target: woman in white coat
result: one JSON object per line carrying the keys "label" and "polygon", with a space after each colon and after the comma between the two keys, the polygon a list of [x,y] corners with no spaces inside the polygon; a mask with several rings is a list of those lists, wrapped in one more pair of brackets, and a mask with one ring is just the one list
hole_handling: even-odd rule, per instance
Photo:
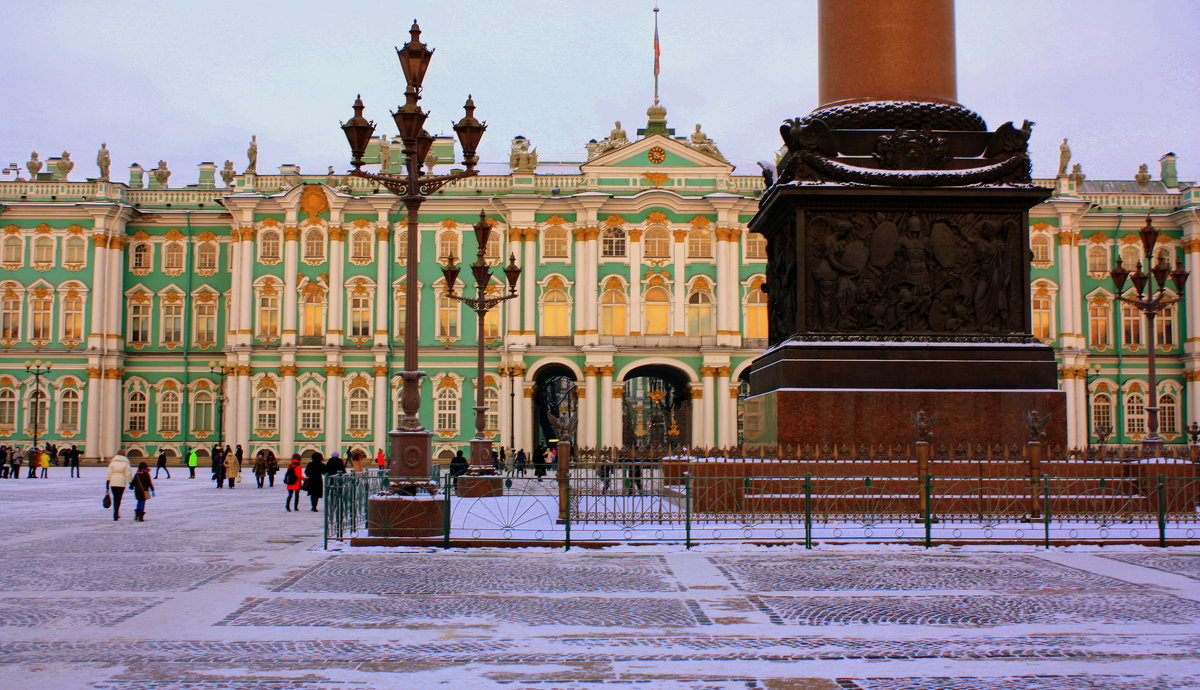
{"label": "woman in white coat", "polygon": [[119,510],[125,488],[131,483],[133,475],[129,460],[126,456],[119,454],[113,456],[107,468],[106,483],[112,497],[113,521],[119,520]]}

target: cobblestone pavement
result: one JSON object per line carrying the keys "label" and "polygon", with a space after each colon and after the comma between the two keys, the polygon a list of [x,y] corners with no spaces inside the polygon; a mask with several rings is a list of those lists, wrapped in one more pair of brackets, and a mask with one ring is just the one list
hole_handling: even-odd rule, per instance
{"label": "cobblestone pavement", "polygon": [[667,546],[599,551],[321,549],[321,514],[283,512],[283,488],[258,490],[251,479],[231,491],[176,471],[172,480],[161,479],[145,523],[134,523],[129,498],[117,523],[101,508],[102,470],[90,467],[76,480],[55,467],[49,480],[0,480],[0,687],[241,689],[478,687],[831,690],[934,690],[1200,688],[1200,548],[1159,550],[1137,547],[1002,550],[868,546],[823,549]]}

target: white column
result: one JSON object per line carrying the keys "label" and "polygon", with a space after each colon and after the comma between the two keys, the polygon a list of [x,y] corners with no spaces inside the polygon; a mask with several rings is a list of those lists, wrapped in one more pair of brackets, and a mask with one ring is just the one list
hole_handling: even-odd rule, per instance
{"label": "white column", "polygon": [[705,376],[700,382],[690,384],[691,406],[691,448],[697,448],[705,446],[706,431],[704,427],[707,421],[708,413],[708,407],[706,403],[709,399],[706,393],[707,383],[711,378]]}
{"label": "white column", "polygon": [[[240,269],[235,274],[241,286],[237,294],[239,318],[236,344],[248,347],[252,345],[253,265],[255,254],[255,246],[254,242],[255,232],[253,226],[242,228],[241,235],[241,241],[236,246],[240,247]],[[244,444],[245,451],[249,452],[249,446]],[[246,444],[250,441],[247,435]]]}
{"label": "white column", "polygon": [[524,309],[522,330],[525,337],[525,342],[533,343],[536,335],[536,323],[535,312],[537,300],[536,286],[537,270],[537,227],[530,227],[525,229],[525,256],[521,278],[523,283],[522,291],[523,297],[521,301]]}
{"label": "white column", "polygon": [[610,429],[611,433],[611,446],[620,448],[624,446],[623,427],[623,392],[624,388],[623,383],[619,382],[612,383],[611,396],[609,399],[609,406],[612,422]]}
{"label": "white column", "polygon": [[673,234],[674,241],[671,246],[673,266],[673,274],[672,317],[673,335],[682,336],[686,334],[686,325],[685,308],[687,296],[685,261],[687,230],[675,230]]}
{"label": "white column", "polygon": [[298,294],[298,247],[299,231],[294,225],[290,225],[284,229],[284,288],[282,302],[282,321],[281,346],[294,346],[297,340]]}
{"label": "white column", "polygon": [[105,403],[105,409],[110,412],[104,417],[101,433],[102,452],[105,457],[110,457],[121,451],[120,440],[124,406],[121,394],[121,388],[123,371],[111,368],[106,371],[103,383]]}
{"label": "white column", "polygon": [[[375,322],[373,343],[377,346],[386,346],[390,337],[387,327],[389,306],[393,302],[389,299],[391,287],[388,277],[388,268],[391,264],[391,255],[389,251],[389,244],[390,230],[385,220],[379,223],[376,229],[377,242],[376,257],[376,272]],[[379,436],[381,443],[384,436]]]}
{"label": "white column", "polygon": [[[506,305],[505,312],[507,342],[512,342],[512,336],[519,336],[522,330],[521,321],[525,302],[533,297],[524,290],[523,285],[515,304]],[[508,245],[510,254],[517,257],[519,261],[524,261],[524,254],[521,240],[524,232],[518,228],[511,228],[508,235],[509,239]],[[523,273],[534,273],[533,267],[522,264]]]}
{"label": "white column", "polygon": [[110,348],[119,346],[123,339],[120,335],[123,331],[122,326],[122,319],[124,312],[123,280],[124,270],[124,249],[126,242],[126,238],[113,236],[111,240],[108,254],[107,269],[108,274],[111,278],[107,287],[108,311],[106,319],[107,323],[107,330]]}
{"label": "white column", "polygon": [[387,381],[388,365],[378,363],[374,366],[373,419],[373,432],[374,447],[371,453],[372,459],[380,447],[384,449],[385,455],[391,453],[387,442],[388,422],[386,412],[387,392]]}
{"label": "white column", "polygon": [[235,381],[237,416],[232,418],[234,434],[234,444],[242,444],[244,451],[249,452],[250,433],[253,410],[251,402],[251,368],[248,364],[238,366]]}
{"label": "white column", "polygon": [[326,383],[325,414],[326,418],[325,439],[325,454],[327,458],[333,451],[338,451],[341,443],[342,432],[343,400],[343,383],[344,367],[328,365],[325,367]]}
{"label": "white column", "polygon": [[[85,424],[84,449],[85,455],[90,458],[98,458],[101,452],[100,429],[101,416],[104,403],[103,398],[103,381],[100,377],[100,370],[96,367],[89,367],[86,394],[86,405],[83,412],[86,416]],[[120,413],[122,408],[118,408],[114,411],[110,410],[107,414]]]}
{"label": "white column", "polygon": [[[102,234],[97,234],[92,236],[94,247],[92,284],[90,297],[91,309],[88,343],[89,348],[101,349],[106,335],[105,307],[108,303],[109,284],[111,279],[108,273],[108,238]],[[90,455],[94,455],[98,450],[93,448],[88,451]]]}
{"label": "white column", "polygon": [[599,368],[601,375],[597,402],[600,409],[600,429],[598,447],[611,447],[617,444],[613,441],[616,437],[613,431],[613,401],[612,392],[613,388],[612,381],[614,370],[613,366],[603,366]]}
{"label": "white column", "polygon": [[594,366],[584,366],[585,381],[583,407],[580,417],[584,423],[580,425],[579,442],[582,446],[593,448],[597,447],[598,433],[597,435],[598,413],[597,407],[600,400],[600,390],[598,384],[599,368]]}
{"label": "white column", "polygon": [[343,279],[344,269],[345,229],[331,226],[329,233],[330,242],[329,287],[327,313],[327,324],[325,342],[327,346],[336,346],[344,342],[344,320],[343,315],[345,300],[345,288]]}
{"label": "white column", "polygon": [[585,228],[584,242],[581,246],[583,256],[581,266],[586,268],[588,279],[583,285],[576,283],[576,294],[583,296],[585,304],[585,329],[587,333],[586,342],[593,344],[598,342],[598,325],[599,321],[598,302],[600,288],[598,276],[599,246],[598,238],[599,232],[598,227]]}
{"label": "white column", "polygon": [[519,375],[513,378],[513,384],[517,393],[515,397],[514,424],[515,428],[516,448],[525,450],[528,456],[532,450],[529,428],[529,412],[532,401],[532,390],[526,391],[524,368],[518,368]]}
{"label": "white column", "polygon": [[[244,274],[241,263],[242,249],[242,244],[240,240],[241,230],[239,226],[235,224],[231,229],[229,239],[231,251],[231,257],[228,267],[230,278],[229,299],[225,327],[225,337],[223,341],[225,347],[232,347],[238,344],[240,340],[238,333],[243,327],[241,305],[245,300],[242,291],[242,278]],[[218,253],[224,253],[224,247],[218,242]]]}
{"label": "white column", "polygon": [[296,366],[290,363],[279,366],[282,377],[282,382],[280,394],[281,403],[280,416],[280,462],[290,459],[296,448],[296,428],[297,420],[296,397]]}
{"label": "white column", "polygon": [[716,388],[714,400],[716,405],[717,421],[717,445],[723,448],[732,446],[736,437],[736,422],[735,405],[729,396],[731,371],[729,366],[719,366],[717,370]]}
{"label": "white column", "polygon": [[641,242],[642,231],[638,229],[630,229],[627,234],[628,239],[627,248],[630,263],[629,268],[629,335],[642,335],[644,331],[644,320],[642,306],[642,284],[641,277],[643,248]]}

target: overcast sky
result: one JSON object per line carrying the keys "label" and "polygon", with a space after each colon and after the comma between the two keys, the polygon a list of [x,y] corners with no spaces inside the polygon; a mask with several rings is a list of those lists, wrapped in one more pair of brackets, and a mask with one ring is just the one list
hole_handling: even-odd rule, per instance
{"label": "overcast sky", "polygon": [[[379,133],[396,133],[388,111],[402,101],[404,80],[392,47],[406,42],[412,18],[417,17],[435,54],[425,82],[424,108],[432,110],[429,129],[447,133],[470,92],[489,126],[480,149],[484,161],[507,161],[510,139],[517,134],[528,136],[543,160],[583,160],[585,141],[606,136],[617,119],[629,133],[644,124],[652,95],[653,0],[578,0],[279,2],[251,0],[124,1],[0,0],[0,94],[0,166],[25,162],[33,149],[46,159],[67,149],[78,162],[73,179],[95,176],[94,153],[102,141],[112,150],[114,180],[127,179],[123,169],[135,161],[148,168],[165,158],[180,185],[195,181],[197,162],[231,159],[242,170],[250,134],[258,134],[260,173],[293,162],[309,173],[348,168],[348,149],[338,125],[360,91]],[[1181,178],[1200,180],[1200,40],[1200,2],[1193,0],[959,0],[957,7],[958,101],[980,113],[992,129],[1008,120],[1037,122],[1031,143],[1036,177],[1054,175],[1061,137],[1069,137],[1074,157],[1091,179],[1131,179],[1142,162],[1158,177],[1157,159],[1169,150],[1178,153]],[[661,96],[671,125],[684,135],[698,122],[744,175],[779,148],[778,123],[816,107],[816,0],[660,0]]]}

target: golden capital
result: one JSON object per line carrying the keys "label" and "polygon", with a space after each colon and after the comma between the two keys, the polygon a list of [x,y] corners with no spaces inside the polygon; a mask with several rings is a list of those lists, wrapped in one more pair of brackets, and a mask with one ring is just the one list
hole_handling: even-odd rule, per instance
{"label": "golden capital", "polygon": [[340,377],[345,375],[345,367],[341,366],[331,365],[327,365],[324,367],[324,371],[327,376],[336,376]]}
{"label": "golden capital", "polygon": [[298,367],[294,365],[281,365],[277,368],[281,376],[289,377],[295,377],[298,372]]}
{"label": "golden capital", "polygon": [[688,234],[688,230],[677,229],[672,232],[673,238],[675,242],[684,242],[687,238]]}
{"label": "golden capital", "polygon": [[234,368],[234,375],[239,376],[251,376],[253,373],[253,367],[248,365],[239,365]]}
{"label": "golden capital", "polygon": [[87,368],[87,376],[90,378],[97,378],[97,379],[101,378],[101,370],[98,368]]}
{"label": "golden capital", "polygon": [[119,250],[125,248],[127,241],[125,237],[115,236],[110,239],[109,248]]}
{"label": "golden capital", "polygon": [[643,234],[643,230],[636,228],[632,228],[627,231],[627,235],[630,242],[640,242]]}
{"label": "golden capital", "polygon": [[389,372],[389,365],[373,365],[373,373],[375,377],[387,376]]}
{"label": "golden capital", "polygon": [[284,235],[285,241],[298,241],[300,233],[299,228],[295,226],[288,226],[284,228]]}
{"label": "golden capital", "polygon": [[1200,252],[1200,239],[1194,239],[1196,238],[1182,241],[1181,245],[1186,253]]}
{"label": "golden capital", "polygon": [[603,366],[599,367],[600,375],[605,376],[612,377],[615,372],[615,368],[612,366]]}
{"label": "golden capital", "polygon": [[694,389],[690,391],[691,399],[703,399],[703,389]]}
{"label": "golden capital", "polygon": [[736,241],[740,236],[742,232],[739,228],[719,227],[715,231],[715,236],[718,241]]}
{"label": "golden capital", "polygon": [[376,235],[378,241],[386,241],[390,238],[391,232],[391,228],[384,226],[382,227],[377,227],[375,231]]}
{"label": "golden capital", "polygon": [[583,368],[583,374],[587,377],[592,377],[599,376],[599,367],[589,365],[584,367]]}
{"label": "golden capital", "polygon": [[108,369],[104,371],[104,378],[111,380],[119,380],[123,379],[125,373],[123,369],[118,368],[116,369]]}
{"label": "golden capital", "polygon": [[716,367],[717,377],[729,377],[731,373],[731,367],[727,366]]}
{"label": "golden capital", "polygon": [[511,366],[509,369],[510,375],[514,377],[523,377],[526,372],[526,368],[519,366]]}
{"label": "golden capital", "polygon": [[100,234],[92,235],[92,240],[95,247],[103,248],[107,248],[107,236]]}
{"label": "golden capital", "polygon": [[618,386],[613,386],[612,391],[612,397],[615,399],[619,399],[623,398],[624,394],[624,388],[623,384]]}
{"label": "golden capital", "polygon": [[346,233],[345,229],[339,226],[329,227],[329,237],[331,241],[344,241]]}

